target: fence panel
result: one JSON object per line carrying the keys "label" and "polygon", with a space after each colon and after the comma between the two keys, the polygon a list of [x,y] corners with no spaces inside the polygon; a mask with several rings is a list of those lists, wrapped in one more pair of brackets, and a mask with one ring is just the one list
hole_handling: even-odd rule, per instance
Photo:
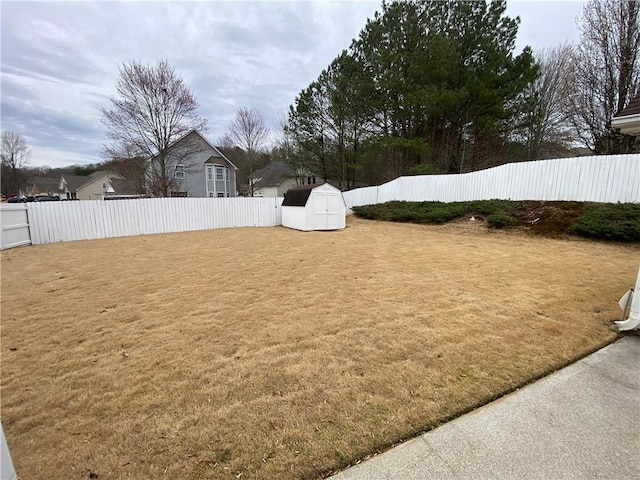
{"label": "fence panel", "polygon": [[[112,201],[74,201],[30,203],[18,207],[33,220],[31,226],[32,244],[42,244],[66,241],[105,238],[160,233],[166,233],[221,228],[259,226],[276,226],[281,224],[281,210],[282,198],[160,198],[156,199],[136,199]],[[3,207],[3,223],[5,210],[16,207]]]}
{"label": "fence panel", "polygon": [[401,177],[379,186],[352,190],[343,193],[347,207],[389,202],[394,200],[451,202],[494,199],[519,200],[599,202],[606,203],[640,203],[640,154],[564,158],[507,164],[480,171],[462,174]]}
{"label": "fence panel", "polygon": [[0,249],[4,249],[31,244],[28,215],[26,205],[22,204],[16,205],[3,205],[0,214],[1,227],[0,236]]}

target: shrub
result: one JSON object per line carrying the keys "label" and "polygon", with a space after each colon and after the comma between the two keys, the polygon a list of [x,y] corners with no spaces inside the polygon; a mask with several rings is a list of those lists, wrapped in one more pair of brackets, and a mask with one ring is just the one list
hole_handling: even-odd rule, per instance
{"label": "shrub", "polygon": [[486,219],[487,225],[491,228],[501,229],[507,227],[512,226],[516,223],[515,219],[506,215],[498,213],[499,214],[492,214],[487,216]]}
{"label": "shrub", "polygon": [[640,241],[640,205],[636,204],[602,204],[587,207],[582,215],[577,218],[569,227],[569,232],[577,235],[594,238],[623,241]]}

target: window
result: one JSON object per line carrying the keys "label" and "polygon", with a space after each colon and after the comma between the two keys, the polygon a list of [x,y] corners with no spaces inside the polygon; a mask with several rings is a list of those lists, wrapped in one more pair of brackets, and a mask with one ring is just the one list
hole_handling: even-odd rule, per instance
{"label": "window", "polygon": [[185,177],[185,169],[183,165],[177,165],[175,168],[175,178],[178,179],[184,179]]}
{"label": "window", "polygon": [[208,196],[213,198],[214,196],[214,192],[210,192],[209,191]]}
{"label": "window", "polygon": [[217,195],[217,197],[224,197],[224,192],[218,192]]}
{"label": "window", "polygon": [[107,188],[107,183],[105,182],[102,183],[102,188],[105,189]]}
{"label": "window", "polygon": [[316,182],[316,177],[307,177],[307,183],[308,185],[315,184]]}
{"label": "window", "polygon": [[213,167],[211,166],[207,166],[206,170],[207,178],[208,181],[213,181]]}
{"label": "window", "polygon": [[224,168],[222,167],[216,167],[216,180],[219,181],[223,181],[224,179]]}

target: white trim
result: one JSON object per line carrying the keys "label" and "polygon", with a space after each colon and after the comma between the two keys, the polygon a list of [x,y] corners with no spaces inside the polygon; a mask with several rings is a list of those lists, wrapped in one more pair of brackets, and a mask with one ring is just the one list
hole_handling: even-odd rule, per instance
{"label": "white trim", "polygon": [[611,120],[611,127],[620,129],[621,133],[628,134],[636,135],[640,135],[640,114],[633,115],[629,115],[620,117],[613,117]]}
{"label": "white trim", "polygon": [[[215,166],[206,164],[205,167],[205,181],[206,197],[209,197],[211,193],[215,193],[215,180],[214,167]],[[209,181],[213,182],[213,192],[209,190]],[[212,174],[212,178],[213,179],[209,180],[209,172],[213,173]]]}

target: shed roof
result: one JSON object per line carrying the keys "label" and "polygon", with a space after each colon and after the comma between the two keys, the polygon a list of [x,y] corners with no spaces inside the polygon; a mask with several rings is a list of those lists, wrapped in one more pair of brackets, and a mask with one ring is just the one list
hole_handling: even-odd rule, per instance
{"label": "shed roof", "polygon": [[288,190],[285,194],[284,200],[281,206],[305,206],[308,199],[312,190],[323,184],[315,184],[305,185],[292,188]]}

